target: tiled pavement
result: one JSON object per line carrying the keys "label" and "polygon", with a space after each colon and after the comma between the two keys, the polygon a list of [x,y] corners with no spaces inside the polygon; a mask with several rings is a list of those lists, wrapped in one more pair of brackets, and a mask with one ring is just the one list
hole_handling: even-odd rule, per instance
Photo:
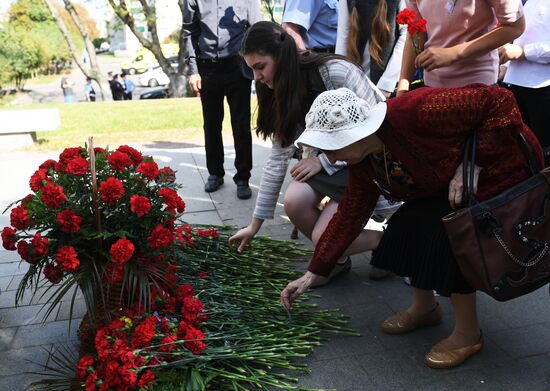
{"label": "tiled pavement", "polygon": [[[409,304],[411,290],[396,276],[377,283],[367,279],[369,254],[354,256],[354,264],[351,272],[318,291],[320,297],[315,299],[322,307],[337,308],[350,317],[350,325],[361,333],[361,337],[333,336],[307,359],[312,372],[299,378],[302,386],[350,391],[377,390],[526,390],[535,391],[550,390],[550,297],[547,286],[534,293],[510,302],[499,303],[479,293],[479,312],[486,343],[484,350],[460,367],[452,370],[432,370],[422,363],[423,354],[435,343],[450,333],[453,322],[449,299],[440,298],[445,315],[443,324],[402,336],[392,336],[381,333],[379,325],[386,317]],[[68,312],[66,303],[62,303],[44,325],[40,325],[42,305],[48,298],[26,296],[19,307],[14,307],[15,290],[25,269],[13,254],[2,249],[0,255],[0,391],[23,390],[35,378],[27,372],[40,370],[54,344],[75,342],[76,321],[68,333]],[[178,170],[177,179],[183,186],[181,193],[187,205],[185,219],[191,223],[225,224],[242,226],[248,223],[255,199],[237,200],[231,178],[233,172],[233,151],[230,145],[226,152],[226,183],[218,192],[207,194],[203,190],[206,173],[203,146],[173,143],[154,143],[141,148],[161,162]],[[2,210],[12,201],[28,193],[28,179],[38,164],[58,154],[8,152],[0,155],[0,206]],[[292,228],[279,204],[275,220],[264,223],[261,233],[275,238],[288,239]],[[254,147],[255,163],[251,185],[256,195],[262,166],[270,145],[256,141]],[[0,216],[0,227],[8,225],[9,219],[7,214]],[[83,313],[82,302],[77,300],[77,316]]]}

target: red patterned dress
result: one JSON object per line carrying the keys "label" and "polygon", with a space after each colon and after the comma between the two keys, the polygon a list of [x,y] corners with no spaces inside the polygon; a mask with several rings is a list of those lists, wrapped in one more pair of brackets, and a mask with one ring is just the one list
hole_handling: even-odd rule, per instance
{"label": "red patterned dress", "polygon": [[477,165],[482,167],[479,179],[477,197],[482,200],[495,195],[527,178],[529,174],[528,166],[517,140],[517,134],[522,133],[529,142],[542,168],[542,150],[535,136],[523,123],[513,95],[503,88],[478,84],[460,88],[440,89],[423,88],[387,101],[387,112],[385,121],[376,133],[385,145],[385,154],[370,155],[358,164],[349,166],[349,182],[338,209],[318,243],[308,269],[315,274],[327,276],[342,253],[361,231],[368,220],[379,194],[384,194],[387,199],[406,202],[391,219],[373,261],[374,266],[387,268],[401,275],[412,276],[412,285],[424,289],[434,289],[443,294],[466,293],[473,291],[462,278],[450,249],[441,220],[443,216],[451,211],[447,198],[449,183],[461,161],[465,142],[472,130],[477,128]]}

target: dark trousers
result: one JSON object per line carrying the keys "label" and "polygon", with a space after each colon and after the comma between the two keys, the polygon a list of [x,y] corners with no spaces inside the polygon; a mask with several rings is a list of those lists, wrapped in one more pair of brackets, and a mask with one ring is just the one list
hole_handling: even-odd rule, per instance
{"label": "dark trousers", "polygon": [[252,167],[252,139],[250,125],[251,110],[250,105],[251,81],[242,75],[241,62],[240,57],[234,57],[218,62],[208,62],[198,61],[198,67],[201,78],[202,86],[200,93],[203,117],[207,167],[209,174],[223,177],[225,173],[224,166],[224,153],[222,135],[222,124],[224,116],[224,97],[227,97],[231,120],[232,131],[235,149],[235,167],[237,172],[233,178],[235,182],[242,180],[249,180]]}
{"label": "dark trousers", "polygon": [[510,88],[514,94],[520,110],[523,120],[535,134],[539,140],[543,148],[550,147],[550,118],[550,86],[539,88],[531,88],[511,85]]}

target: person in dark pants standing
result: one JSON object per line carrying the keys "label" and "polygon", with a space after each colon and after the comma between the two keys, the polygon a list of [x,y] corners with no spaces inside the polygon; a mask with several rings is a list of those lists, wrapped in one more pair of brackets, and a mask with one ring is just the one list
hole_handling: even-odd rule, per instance
{"label": "person in dark pants standing", "polygon": [[187,73],[190,86],[201,98],[204,126],[207,167],[209,175],[205,188],[205,192],[215,192],[224,182],[224,153],[222,135],[222,123],[224,115],[224,97],[226,97],[229,105],[236,157],[235,162],[236,173],[233,178],[237,186],[237,196],[241,199],[251,198],[251,191],[249,185],[250,172],[252,168],[252,138],[250,128],[250,106],[251,80],[243,75],[243,62],[239,55],[239,51],[244,34],[251,25],[261,19],[259,0],[245,0],[237,2],[228,0],[209,1],[205,0],[184,0],[184,14],[182,32],[185,42],[185,55],[188,68]]}

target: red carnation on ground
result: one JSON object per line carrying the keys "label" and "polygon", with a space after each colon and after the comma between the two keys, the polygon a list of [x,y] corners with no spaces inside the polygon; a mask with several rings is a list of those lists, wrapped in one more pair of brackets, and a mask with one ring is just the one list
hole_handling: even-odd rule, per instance
{"label": "red carnation on ground", "polygon": [[43,271],[45,276],[50,282],[55,284],[60,282],[63,276],[63,270],[58,266],[53,264],[49,264],[45,266]]}
{"label": "red carnation on ground", "polygon": [[64,193],[62,186],[56,186],[51,183],[49,183],[44,186],[40,199],[49,207],[53,209],[57,209],[68,199]]}
{"label": "red carnation on ground", "polygon": [[40,164],[39,169],[49,171],[50,168],[55,169],[55,167],[57,164],[57,162],[56,161],[52,159],[49,159]]}
{"label": "red carnation on ground", "polygon": [[66,233],[73,234],[79,231],[82,219],[81,217],[77,215],[71,209],[67,209],[57,214],[56,222],[60,225],[62,231]]}
{"label": "red carnation on ground", "polygon": [[21,206],[17,206],[17,207],[11,210],[10,217],[10,224],[17,229],[23,229],[27,228],[30,223],[29,212]]}
{"label": "red carnation on ground", "polygon": [[415,20],[417,16],[415,11],[409,8],[404,9],[398,13],[396,19],[398,24],[407,24],[407,25],[411,23]]}
{"label": "red carnation on ground", "polygon": [[33,235],[31,242],[32,246],[33,246],[34,254],[39,257],[42,257],[48,254],[48,247],[49,239],[46,237],[42,237],[40,233],[37,233]]}
{"label": "red carnation on ground", "polygon": [[79,156],[69,161],[67,165],[66,172],[71,174],[78,175],[83,175],[87,173],[88,171],[88,163],[86,159],[82,157]]}
{"label": "red carnation on ground", "polygon": [[29,181],[29,185],[32,191],[37,192],[46,184],[43,182],[49,183],[53,180],[47,176],[47,170],[43,169],[39,169],[32,175]]}
{"label": "red carnation on ground", "polygon": [[111,246],[110,251],[111,256],[111,260],[116,263],[122,264],[128,261],[132,256],[135,250],[135,246],[131,241],[124,238],[121,238]]}
{"label": "red carnation on ground", "polygon": [[59,266],[65,271],[71,271],[77,268],[81,264],[77,256],[76,250],[71,246],[63,246],[56,253],[55,257]]}
{"label": "red carnation on ground", "polygon": [[213,229],[204,229],[202,230],[196,230],[196,234],[203,237],[210,238],[214,240],[218,240],[219,238],[219,234],[217,230]]}
{"label": "red carnation on ground", "polygon": [[[178,340],[177,336],[173,335],[169,335],[165,337],[161,340],[161,344],[165,344],[165,346],[161,346],[158,350],[161,352],[172,352],[172,351],[176,346],[177,345],[173,343]],[[161,320],[165,320],[164,318]]]}
{"label": "red carnation on ground", "polygon": [[164,248],[171,244],[173,240],[173,235],[171,231],[163,226],[164,225],[159,224],[153,230],[147,239],[149,246],[154,249]]}
{"label": "red carnation on ground", "polygon": [[176,296],[178,301],[182,303],[184,303],[183,302],[185,298],[194,296],[195,292],[191,285],[189,284],[183,284],[178,287],[176,291]]}
{"label": "red carnation on ground", "polygon": [[114,170],[118,171],[122,171],[131,166],[132,165],[132,161],[128,155],[122,152],[118,151],[115,151],[108,156],[108,161],[110,165]]}
{"label": "red carnation on ground", "polygon": [[158,166],[154,161],[145,161],[147,162],[142,162],[136,169],[137,172],[141,173],[149,180],[154,180],[160,173]]}
{"label": "red carnation on ground", "polygon": [[140,152],[133,148],[127,145],[122,145],[116,150],[118,151],[126,154],[132,161],[134,165],[137,165],[143,161],[143,156]]}
{"label": "red carnation on ground", "polygon": [[195,321],[198,315],[202,313],[203,309],[203,305],[201,301],[195,297],[189,296],[183,299],[183,304],[181,310],[181,312],[184,318],[191,322]]}
{"label": "red carnation on ground", "polygon": [[156,331],[156,316],[150,316],[143,320],[143,323],[135,328],[134,335],[131,344],[131,348],[138,348],[143,347],[150,343],[154,336]]}
{"label": "red carnation on ground", "polygon": [[10,227],[4,227],[4,228],[1,235],[3,247],[7,250],[13,251],[16,250],[15,239],[16,230]]}
{"label": "red carnation on ground", "polygon": [[155,376],[153,372],[150,370],[148,370],[140,376],[138,383],[138,387],[142,388],[146,388],[151,382],[155,380]]}
{"label": "red carnation on ground", "polygon": [[191,327],[189,327],[186,332],[184,338],[187,342],[184,342],[184,346],[192,352],[193,354],[198,355],[202,353],[206,347],[205,343],[203,341],[205,337],[201,330]]}
{"label": "red carnation on ground", "polygon": [[132,195],[130,199],[130,210],[135,213],[136,213],[138,217],[141,217],[146,214],[150,211],[151,205],[149,200],[147,197],[138,195]]}
{"label": "red carnation on ground", "polygon": [[123,185],[121,181],[114,177],[110,177],[105,181],[101,182],[99,189],[100,198],[106,203],[111,204],[119,200],[125,193]]}

